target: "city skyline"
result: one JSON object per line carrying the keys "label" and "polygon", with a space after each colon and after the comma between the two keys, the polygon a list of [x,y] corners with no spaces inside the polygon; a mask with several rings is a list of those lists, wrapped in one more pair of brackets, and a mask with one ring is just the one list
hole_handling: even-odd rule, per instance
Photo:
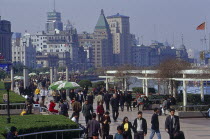
{"label": "city skyline", "polygon": [[[93,32],[98,16],[98,12],[103,8],[106,16],[114,15],[118,13],[125,15],[130,17],[131,33],[137,35],[135,36],[140,37],[140,41],[147,45],[151,44],[151,40],[157,40],[161,42],[168,41],[171,45],[174,42],[176,48],[181,45],[181,35],[184,34],[184,42],[188,50],[190,48],[199,49],[197,48],[203,49],[201,45],[200,39],[204,36],[204,31],[197,31],[196,27],[206,19],[208,24],[207,8],[210,2],[205,2],[199,3],[198,1],[192,0],[191,1],[187,0],[184,2],[180,0],[176,1],[177,2],[172,1],[162,0],[157,2],[153,0],[148,1],[144,0],[134,0],[129,2],[117,0],[113,1],[109,0],[105,1],[99,1],[95,0],[85,1],[80,0],[76,1],[58,0],[60,2],[56,1],[56,10],[62,14],[62,20],[65,24],[67,20],[71,21],[77,29],[79,33],[85,31],[89,32]],[[23,32],[26,30],[32,34],[38,31],[44,30],[45,23],[47,19],[46,13],[53,10],[53,0],[42,1],[40,0],[35,1],[29,0],[18,0],[20,1],[11,0],[7,1],[3,0],[0,6],[0,14],[3,19],[11,21],[12,27],[12,32]],[[208,37],[208,30],[207,35]]]}

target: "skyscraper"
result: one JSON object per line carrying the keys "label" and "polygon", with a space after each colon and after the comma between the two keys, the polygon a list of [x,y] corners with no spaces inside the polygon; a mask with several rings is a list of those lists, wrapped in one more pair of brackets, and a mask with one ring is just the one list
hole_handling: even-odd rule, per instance
{"label": "skyscraper", "polygon": [[0,52],[2,56],[3,56],[6,61],[12,61],[12,57],[11,42],[12,33],[11,30],[11,24],[10,22],[5,20],[1,20],[1,15],[0,18]]}
{"label": "skyscraper", "polygon": [[130,28],[129,17],[127,16],[121,15],[118,13],[115,15],[109,16],[108,15],[107,20],[109,24],[109,28],[110,26],[113,42],[113,52],[115,59],[115,64],[121,65],[124,64],[130,64],[131,60],[131,39]]}
{"label": "skyscraper", "polygon": [[53,11],[54,12],[47,12],[47,17],[46,28],[46,32],[55,31],[55,29],[62,31],[63,29],[63,24],[61,20],[61,13],[57,12],[56,13],[55,7]]}

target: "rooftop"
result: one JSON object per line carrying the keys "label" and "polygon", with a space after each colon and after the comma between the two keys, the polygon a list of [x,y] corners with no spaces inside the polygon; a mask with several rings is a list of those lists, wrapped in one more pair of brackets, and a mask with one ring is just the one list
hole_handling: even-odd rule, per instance
{"label": "rooftop", "polygon": [[109,18],[129,18],[129,16],[120,15],[118,12],[116,15],[108,16],[106,17]]}

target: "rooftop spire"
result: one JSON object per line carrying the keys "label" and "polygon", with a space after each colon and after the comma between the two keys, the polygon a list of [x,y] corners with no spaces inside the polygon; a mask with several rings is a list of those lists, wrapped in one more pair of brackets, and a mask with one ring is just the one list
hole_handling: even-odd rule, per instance
{"label": "rooftop spire", "polygon": [[105,10],[101,9],[101,15],[104,15],[104,11]]}
{"label": "rooftop spire", "polygon": [[184,42],[183,33],[181,37],[182,41],[182,45],[184,45]]}

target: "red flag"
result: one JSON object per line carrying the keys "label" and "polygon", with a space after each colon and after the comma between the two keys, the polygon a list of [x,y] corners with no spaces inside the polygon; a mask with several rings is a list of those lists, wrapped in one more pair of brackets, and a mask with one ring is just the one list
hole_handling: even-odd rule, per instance
{"label": "red flag", "polygon": [[205,22],[203,22],[203,23],[199,25],[196,29],[197,30],[205,30]]}

